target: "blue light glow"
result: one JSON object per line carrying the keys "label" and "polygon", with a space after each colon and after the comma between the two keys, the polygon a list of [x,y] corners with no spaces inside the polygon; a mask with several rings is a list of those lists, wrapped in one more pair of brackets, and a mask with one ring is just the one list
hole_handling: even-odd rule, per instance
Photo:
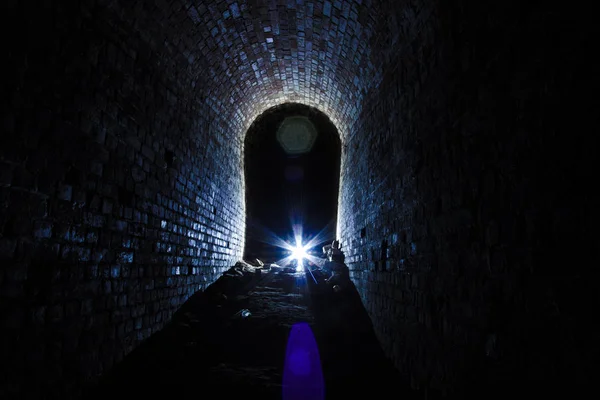
{"label": "blue light glow", "polygon": [[282,400],[322,400],[325,398],[324,381],[320,357],[316,341],[311,329],[307,323],[297,323],[292,328],[288,340],[283,375]]}

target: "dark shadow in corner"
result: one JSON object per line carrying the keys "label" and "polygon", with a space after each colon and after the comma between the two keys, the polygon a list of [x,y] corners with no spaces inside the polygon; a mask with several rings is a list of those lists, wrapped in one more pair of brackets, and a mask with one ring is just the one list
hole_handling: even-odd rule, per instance
{"label": "dark shadow in corner", "polygon": [[[325,380],[326,400],[365,397],[378,399],[391,398],[413,399],[418,398],[384,354],[375,335],[371,321],[352,282],[346,277],[338,282],[342,290],[336,293],[330,284],[324,282],[325,276],[317,270],[303,278],[301,274],[272,272],[266,275],[250,274],[235,277],[223,276],[203,292],[194,295],[162,330],[147,340],[104,376],[100,385],[91,388],[88,399],[104,399],[115,395],[143,397],[152,396],[186,397],[193,395],[204,396],[203,390],[216,392],[211,398],[233,399],[243,397],[278,399],[281,395],[279,372],[282,367],[286,339],[292,321],[304,320],[312,324],[318,346]],[[238,310],[251,309],[257,315],[270,308],[270,317],[253,317],[245,321],[231,318]],[[232,372],[224,382],[219,372],[223,366],[244,366],[243,373]],[[267,365],[276,367],[262,372],[262,367]]]}
{"label": "dark shadow in corner", "polygon": [[350,398],[360,394],[368,395],[372,398],[390,398],[390,394],[394,393],[394,398],[411,399],[417,398],[416,394],[411,391],[409,382],[401,376],[390,360],[386,357],[376,336],[373,325],[356,288],[346,273],[339,283],[341,289],[338,293],[333,290],[332,285],[324,282],[326,276],[317,268],[311,273],[307,272],[306,277],[311,309],[316,321],[315,333],[320,349],[327,390],[327,399]]}
{"label": "dark shadow in corner", "polygon": [[228,301],[228,299],[245,293],[253,287],[258,281],[252,273],[232,279],[224,275],[212,284],[204,291],[197,292],[178,310],[164,327],[147,339],[104,375],[98,384],[90,385],[84,398],[101,400],[112,397],[117,393],[124,397],[131,396],[140,397],[169,395],[185,397],[196,392],[200,395],[202,388],[196,386],[210,381],[209,369],[219,364],[224,358],[230,347],[231,317],[240,307],[244,307],[244,301]]}

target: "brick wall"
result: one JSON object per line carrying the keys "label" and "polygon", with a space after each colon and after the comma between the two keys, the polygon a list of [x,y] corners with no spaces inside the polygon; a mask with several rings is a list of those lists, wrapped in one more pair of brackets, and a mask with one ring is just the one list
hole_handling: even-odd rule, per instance
{"label": "brick wall", "polygon": [[[562,9],[552,10],[530,3],[522,14],[516,2],[439,5],[443,2],[345,0],[323,1],[133,1],[87,0],[74,4],[3,1],[2,15],[11,22],[12,34],[3,36],[9,74],[3,86],[2,135],[0,141],[0,313],[2,323],[3,395],[16,392],[27,377],[27,390],[63,395],[75,391],[69,384],[102,373],[162,323],[191,293],[203,287],[242,254],[244,225],[242,145],[244,133],[260,113],[287,100],[312,106],[327,114],[340,131],[343,147],[339,226],[354,277],[386,350],[403,372],[412,375],[415,386],[450,390],[475,367],[491,360],[498,366],[518,366],[522,357],[543,361],[534,351],[523,356],[508,351],[558,339],[563,359],[573,372],[587,342],[578,332],[586,291],[569,297],[570,289],[581,287],[582,260],[596,236],[584,234],[591,225],[583,183],[592,182],[588,165],[592,150],[582,129],[593,111],[581,96],[560,97],[591,86],[591,80],[579,80],[590,68],[574,49],[587,44],[585,9],[574,19]],[[558,327],[548,336],[530,333],[548,324]]]}
{"label": "brick wall", "polygon": [[[589,95],[586,82],[591,70],[581,51],[589,42],[583,30],[585,23],[564,10],[536,4],[458,2],[448,5],[426,2],[405,8],[402,15],[413,15],[413,27],[394,48],[375,51],[390,57],[383,69],[383,83],[369,97],[345,147],[339,217],[339,228],[351,272],[384,347],[399,369],[428,395],[469,394],[487,386],[486,396],[529,389],[536,393],[565,387],[574,393],[591,380],[591,360],[598,351],[589,330],[593,292],[585,271],[597,240],[592,232],[592,202],[588,187],[592,179],[592,139],[586,128],[594,111],[584,100]],[[390,11],[389,19],[401,18]]]}
{"label": "brick wall", "polygon": [[35,1],[26,5],[10,0],[2,3],[2,12],[20,39],[6,37],[6,62],[11,72],[5,88],[0,166],[0,242],[2,303],[3,351],[7,351],[6,393],[16,393],[27,375],[40,385],[26,385],[32,391],[76,391],[68,385],[97,375],[112,365],[163,323],[191,293],[209,284],[221,270],[242,255],[244,225],[244,193],[242,147],[244,134],[259,114],[283,102],[300,102],[325,112],[344,136],[358,115],[363,96],[377,79],[370,48],[375,33],[377,1],[334,1],[218,2],[170,0],[118,2],[109,0],[63,3]]}
{"label": "brick wall", "polygon": [[[2,100],[3,127],[0,156],[0,296],[2,372],[0,396],[45,394],[62,398],[77,391],[71,385],[102,373],[163,325],[191,294],[204,288],[242,256],[244,226],[244,209],[239,145],[227,123],[207,105],[190,94],[188,78],[166,61],[172,54],[159,43],[145,40],[113,12],[87,9],[77,10],[55,5],[27,12],[28,20],[20,19],[27,43],[10,47],[7,63],[13,72]],[[24,16],[18,8],[13,8],[16,17]]]}

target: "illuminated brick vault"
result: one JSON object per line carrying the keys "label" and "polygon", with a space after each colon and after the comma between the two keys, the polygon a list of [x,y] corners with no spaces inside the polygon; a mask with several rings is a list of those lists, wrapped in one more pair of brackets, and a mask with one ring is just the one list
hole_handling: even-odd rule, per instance
{"label": "illuminated brick vault", "polygon": [[[406,35],[412,35],[410,28],[418,20],[412,7],[398,8],[393,1],[379,0],[331,1],[272,0],[268,1],[179,1],[133,2],[128,5],[108,6],[125,21],[132,21],[141,39],[154,47],[154,60],[180,88],[181,95],[172,95],[172,102],[196,111],[194,130],[210,132],[222,148],[237,142],[237,148],[231,148],[227,162],[241,166],[243,161],[243,138],[253,121],[268,108],[287,102],[299,103],[314,107],[327,115],[338,129],[343,143],[354,131],[366,97],[372,89],[376,89],[382,78],[381,70],[393,52],[390,43],[397,43],[402,33],[395,28],[399,20],[405,20]],[[245,183],[240,172],[238,178],[228,182],[238,187],[234,190],[223,188],[230,193],[236,193],[242,214],[246,212],[243,197]],[[131,41],[128,34],[123,34],[123,40]],[[245,221],[238,220],[242,227]]]}
{"label": "illuminated brick vault", "polygon": [[[69,269],[83,294],[77,297],[84,318],[98,322],[92,330],[110,349],[111,365],[160,328],[192,294],[204,289],[243,256],[245,225],[245,187],[243,169],[243,145],[245,133],[256,118],[271,107],[290,102],[312,106],[325,114],[337,126],[343,145],[372,122],[362,117],[366,103],[371,105],[393,55],[418,32],[415,27],[429,15],[421,5],[403,4],[400,8],[395,0],[311,1],[298,0],[200,1],[164,0],[142,1],[84,0],[75,4],[46,2],[30,9],[15,0],[6,3],[7,16],[25,30],[47,32],[35,40],[7,48],[7,64],[13,73],[5,97],[9,102],[1,140],[0,260],[9,260],[22,275],[29,266],[28,291],[56,293],[48,320],[63,321],[71,298],[54,274],[33,272],[48,254],[53,254],[56,269]],[[347,185],[339,209],[346,224],[340,232],[351,232],[358,216],[343,214],[352,211],[354,186]],[[47,304],[40,300],[28,314],[41,316],[32,324],[44,325]],[[104,323],[107,314],[126,304],[136,310],[111,317],[110,323]],[[96,362],[83,372],[87,377],[99,375],[104,363]],[[20,297],[25,285],[12,280],[14,294]],[[20,243],[36,243],[34,251],[24,251]],[[342,173],[341,182],[354,182]],[[23,374],[14,369],[15,381]]]}
{"label": "illuminated brick vault", "polygon": [[[364,97],[381,82],[381,67],[386,58],[386,50],[380,49],[376,59],[373,58],[372,45],[378,39],[380,45],[398,39],[399,32],[392,38],[389,33],[393,29],[381,29],[386,24],[394,25],[397,19],[391,18],[390,3],[370,0],[338,1],[271,0],[267,1],[225,1],[216,3],[206,1],[174,2],[162,11],[170,15],[171,24],[177,27],[177,35],[169,40],[168,27],[164,45],[174,59],[185,59],[177,65],[186,65],[185,73],[191,86],[196,89],[196,101],[211,109],[210,129],[222,138],[237,136],[240,149],[233,152],[241,162],[243,137],[254,120],[267,109],[286,102],[300,103],[314,107],[327,115],[337,127],[343,142],[350,135],[361,111]],[[384,9],[388,12],[385,19],[380,19],[379,9]],[[167,7],[166,3],[157,2],[157,8]],[[241,193],[246,188],[241,176]],[[156,25],[164,25],[163,21],[155,21]],[[157,29],[150,24],[149,29]]]}
{"label": "illuminated brick vault", "polygon": [[[206,288],[243,256],[245,231],[244,137],[252,123],[269,108],[289,102],[311,106],[328,116],[339,132],[342,141],[337,233],[346,255],[346,264],[386,354],[413,385],[445,393],[463,382],[474,382],[472,372],[494,355],[506,371],[555,371],[560,380],[578,387],[578,358],[558,349],[555,344],[587,340],[573,332],[567,306],[550,293],[561,293],[563,282],[574,282],[577,269],[589,265],[587,251],[597,248],[588,211],[593,153],[589,96],[562,92],[591,89],[586,73],[595,66],[576,51],[595,36],[582,31],[596,14],[555,2],[440,0],[136,0],[24,1],[4,0],[1,14],[23,33],[3,46],[3,64],[9,71],[3,84],[0,148],[0,327],[3,358],[17,360],[0,366],[0,393],[32,398],[20,390],[38,391],[41,397],[70,398],[58,384],[97,378],[165,324],[193,294]],[[559,310],[547,320],[566,315],[542,331],[536,324],[547,310]],[[564,294],[579,306],[596,303],[578,296],[589,292],[578,289]],[[548,354],[547,347],[564,363],[554,364],[536,354]],[[558,278],[555,284],[542,278],[541,271]],[[548,344],[529,351],[543,336]],[[48,385],[28,381],[36,376]]]}
{"label": "illuminated brick vault", "polygon": [[[379,1],[368,0],[344,1],[265,0],[261,1],[223,1],[219,2],[199,1],[155,1],[156,6],[139,1],[122,7],[119,11],[123,18],[129,19],[128,13],[135,15],[137,28],[141,28],[142,38],[152,36],[160,29],[170,59],[165,62],[184,66],[188,84],[197,89],[196,101],[205,104],[234,131],[245,133],[256,117],[269,108],[285,102],[295,102],[313,106],[328,115],[343,137],[347,136],[360,111],[363,98],[381,80],[380,67],[372,57],[372,44],[376,38],[376,26],[379,26],[379,42],[391,41],[386,29],[381,29],[382,21],[378,21]],[[377,60],[381,62],[385,58],[379,53]],[[384,22],[394,24],[396,19],[389,19]]]}
{"label": "illuminated brick vault", "polygon": [[195,51],[186,52],[186,57],[192,61],[198,79],[205,77],[210,79],[209,90],[203,94],[207,103],[219,115],[223,115],[236,132],[245,132],[256,117],[269,108],[285,102],[297,102],[312,106],[327,114],[345,137],[358,116],[363,96],[376,82],[369,44],[373,38],[376,13],[369,1],[244,1],[209,4],[205,2],[192,2],[183,6],[189,19],[182,23],[193,24],[188,31],[200,40]]}

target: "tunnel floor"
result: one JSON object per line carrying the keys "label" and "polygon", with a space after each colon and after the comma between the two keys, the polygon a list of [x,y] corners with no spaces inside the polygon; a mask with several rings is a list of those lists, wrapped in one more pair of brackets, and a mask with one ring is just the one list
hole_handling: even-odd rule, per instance
{"label": "tunnel floor", "polygon": [[[281,399],[283,371],[288,337],[293,324],[307,322],[315,336],[320,355],[324,379],[326,399],[355,397],[358,393],[384,398],[391,388],[397,396],[404,385],[390,361],[385,357],[376,338],[369,319],[354,286],[349,281],[341,292],[335,293],[323,283],[317,284],[310,274],[271,270],[267,273],[258,274],[242,272],[225,274],[205,291],[190,298],[165,328],[147,340],[108,373],[87,397],[100,399],[120,395],[148,396],[167,395],[171,397],[229,399],[258,396],[263,399]],[[243,318],[239,312],[246,309],[252,314]],[[413,398],[407,389],[401,398]]]}

